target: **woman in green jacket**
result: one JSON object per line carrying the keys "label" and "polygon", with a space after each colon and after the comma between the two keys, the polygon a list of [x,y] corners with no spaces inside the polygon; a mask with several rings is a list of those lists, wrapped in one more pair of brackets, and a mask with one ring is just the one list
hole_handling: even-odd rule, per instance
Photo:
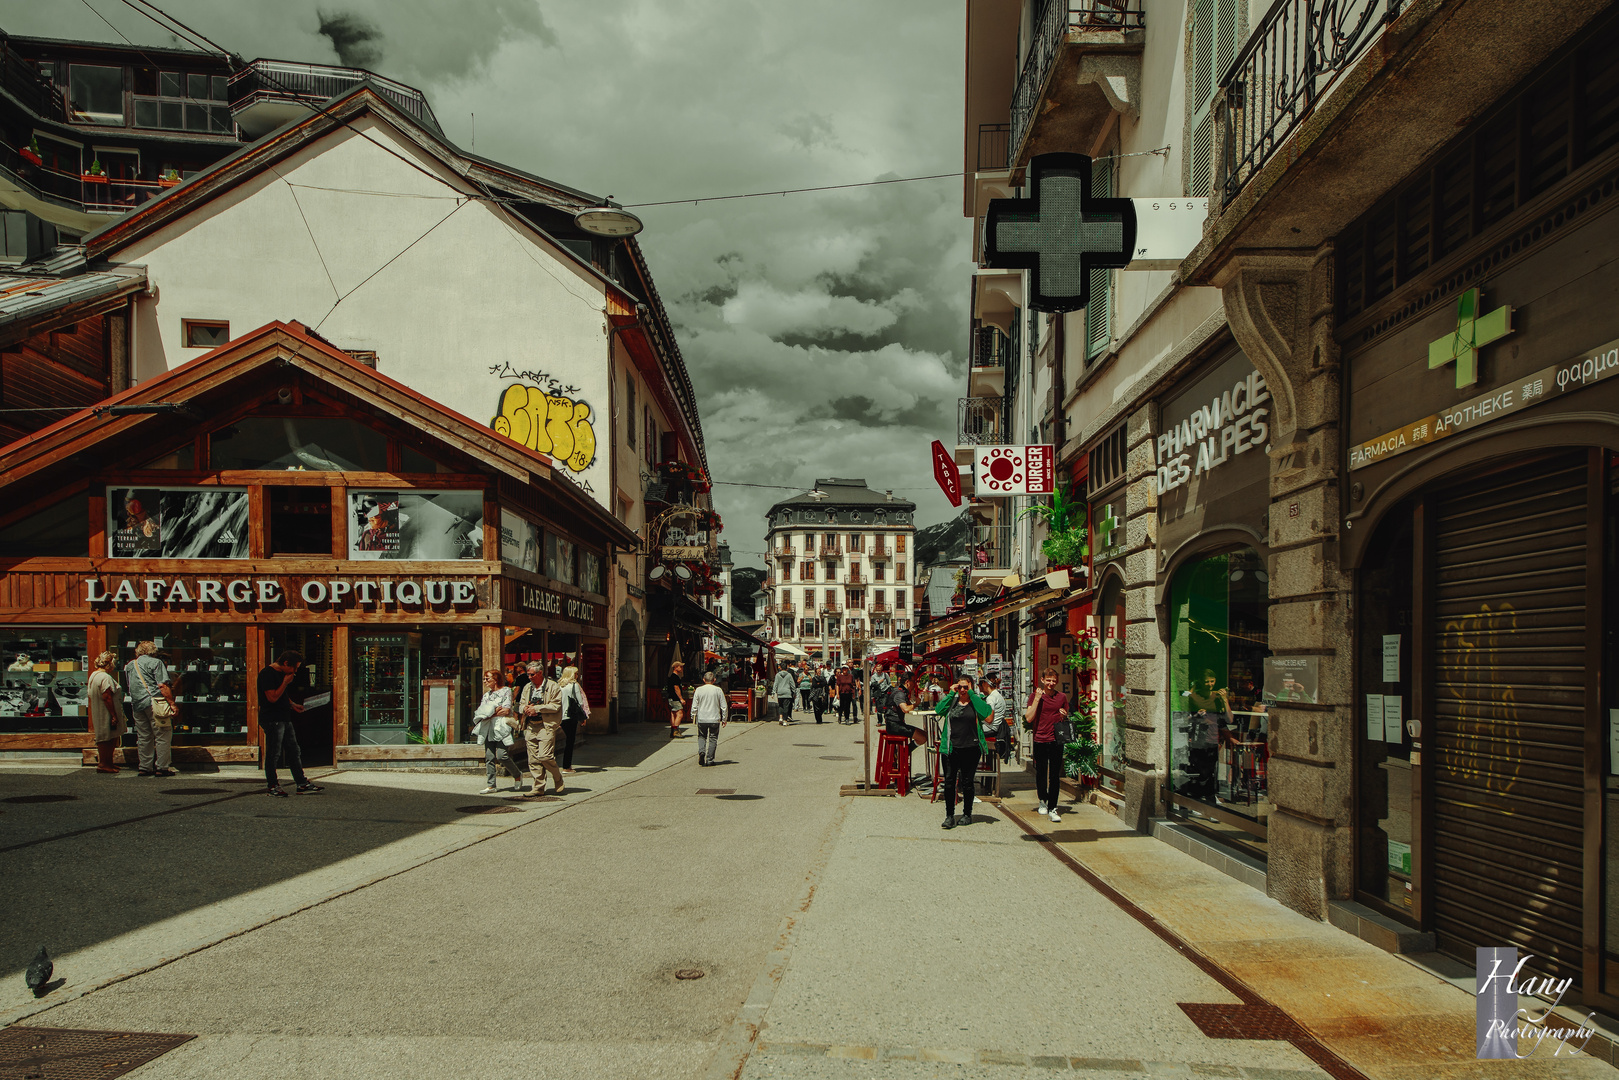
{"label": "woman in green jacket", "polygon": [[[982,722],[993,710],[973,689],[971,680],[964,676],[957,679],[952,691],[943,698],[936,708],[936,714],[941,717],[939,752],[943,770],[943,782],[947,816],[941,827],[947,829],[971,823],[975,776],[981,757],[989,751],[983,732]],[[959,791],[963,812],[959,819],[954,815]]]}

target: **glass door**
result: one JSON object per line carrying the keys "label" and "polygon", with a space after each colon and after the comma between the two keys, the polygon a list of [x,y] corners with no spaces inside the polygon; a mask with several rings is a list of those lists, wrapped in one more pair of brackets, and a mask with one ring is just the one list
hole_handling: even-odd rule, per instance
{"label": "glass door", "polygon": [[272,626],[266,637],[266,665],[286,651],[297,651],[304,660],[288,689],[289,700],[304,705],[304,712],[294,714],[294,725],[303,761],[306,765],[328,765],[334,762],[333,714],[332,701],[331,630],[324,627]]}

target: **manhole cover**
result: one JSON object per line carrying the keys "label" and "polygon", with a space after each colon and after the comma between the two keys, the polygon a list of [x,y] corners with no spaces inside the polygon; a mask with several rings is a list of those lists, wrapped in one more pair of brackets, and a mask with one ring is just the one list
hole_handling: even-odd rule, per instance
{"label": "manhole cover", "polygon": [[68,794],[38,794],[32,795],[15,796],[6,798],[3,801],[9,804],[51,803],[69,801],[77,801],[79,797]]}
{"label": "manhole cover", "polygon": [[765,797],[761,795],[743,794],[726,794],[717,796],[718,799],[730,801],[751,801],[760,800]]}
{"label": "manhole cover", "polygon": [[736,789],[720,789],[706,788],[696,790],[696,795],[701,795],[724,796],[734,794]]}
{"label": "manhole cover", "polygon": [[703,970],[694,968],[676,970],[674,977],[678,980],[689,981],[703,978],[707,974]]}
{"label": "manhole cover", "polygon": [[495,804],[493,805],[474,805],[455,807],[456,812],[466,814],[489,814],[522,812],[520,807],[505,805]]}
{"label": "manhole cover", "polygon": [[856,759],[851,756],[833,755],[824,755],[819,758],[820,760],[837,761],[852,761]]}
{"label": "manhole cover", "polygon": [[186,787],[188,788],[175,788],[161,789],[159,794],[168,795],[210,795],[221,794],[217,788]]}
{"label": "manhole cover", "polygon": [[53,1080],[120,1077],[193,1039],[195,1035],[77,1030],[29,1027],[11,1027],[0,1030],[0,1073],[21,1078],[49,1078]]}
{"label": "manhole cover", "polygon": [[1273,1040],[1290,1041],[1302,1034],[1298,1024],[1276,1006],[1265,1004],[1235,1004],[1179,1003],[1180,1007],[1197,1026],[1206,1037],[1218,1039]]}

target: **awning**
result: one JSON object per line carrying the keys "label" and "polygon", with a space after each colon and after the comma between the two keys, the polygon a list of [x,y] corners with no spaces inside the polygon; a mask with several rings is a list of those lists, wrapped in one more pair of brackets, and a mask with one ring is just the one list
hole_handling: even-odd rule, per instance
{"label": "awning", "polygon": [[953,643],[935,651],[928,653],[921,658],[922,663],[951,662],[965,658],[976,653],[977,644],[969,641],[964,643]]}
{"label": "awning", "polygon": [[766,648],[766,642],[750,634],[691,600],[682,596],[677,598],[676,616],[683,625],[699,627],[735,644]]}
{"label": "awning", "polygon": [[773,646],[776,652],[799,658],[807,658],[809,654],[800,647],[787,643],[778,643]]}
{"label": "awning", "polygon": [[918,648],[955,637],[963,632],[970,634],[973,623],[989,621],[1021,611],[1027,608],[1063,599],[1070,588],[1070,575],[1068,571],[1057,571],[1010,590],[996,598],[993,604],[978,611],[951,617],[916,631]]}

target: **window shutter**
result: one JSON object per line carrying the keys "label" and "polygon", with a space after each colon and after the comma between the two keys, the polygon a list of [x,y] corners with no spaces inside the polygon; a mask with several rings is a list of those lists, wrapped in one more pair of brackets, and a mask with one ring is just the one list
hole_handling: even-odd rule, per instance
{"label": "window shutter", "polygon": [[1196,0],[1193,10],[1192,43],[1192,70],[1189,84],[1192,96],[1190,183],[1190,195],[1195,198],[1208,197],[1212,186],[1213,126],[1211,107],[1214,92],[1217,38],[1216,25],[1218,16],[1230,11],[1229,22],[1234,46],[1235,3],[1220,4],[1218,0]]}
{"label": "window shutter", "polygon": [[[1111,294],[1112,270],[1100,268],[1090,271],[1089,300],[1085,312],[1086,358],[1090,359],[1106,349],[1111,341]],[[1091,194],[1093,198],[1109,198],[1113,196],[1112,159],[1103,158],[1092,162]]]}

